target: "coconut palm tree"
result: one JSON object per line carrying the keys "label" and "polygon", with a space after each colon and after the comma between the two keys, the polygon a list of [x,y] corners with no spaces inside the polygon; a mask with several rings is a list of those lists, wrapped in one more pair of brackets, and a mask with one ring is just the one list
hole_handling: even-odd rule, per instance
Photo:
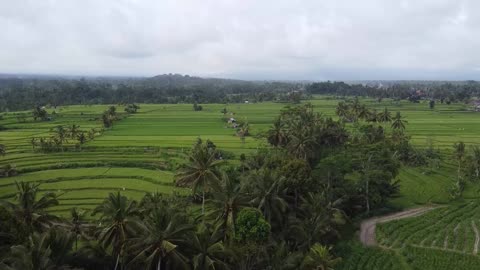
{"label": "coconut palm tree", "polygon": [[330,249],[320,244],[316,243],[311,247],[309,251],[304,258],[302,265],[302,269],[329,270],[334,270],[334,266],[339,263],[341,259],[333,257],[330,253]]}
{"label": "coconut palm tree", "polygon": [[273,124],[272,128],[268,130],[267,135],[267,139],[270,144],[274,146],[282,146],[286,144],[287,142],[288,136],[286,131],[284,122],[279,118],[277,118],[273,123]]}
{"label": "coconut palm tree", "polygon": [[349,107],[346,103],[342,101],[343,102],[339,102],[336,108],[336,113],[339,118],[345,120],[348,118],[349,112]]}
{"label": "coconut palm tree", "polygon": [[222,226],[224,233],[224,240],[233,240],[235,229],[235,222],[237,214],[242,207],[248,206],[249,201],[244,193],[242,192],[240,183],[232,179],[225,173],[222,176],[222,182],[219,190],[216,190],[213,194],[213,199],[210,200],[211,210],[210,215],[214,217],[217,222]]}
{"label": "coconut palm tree", "polygon": [[466,148],[464,142],[462,141],[458,141],[460,142],[455,143],[453,147],[454,147],[454,153],[458,163],[458,167],[457,172],[458,176],[460,175],[461,165],[465,157]]}
{"label": "coconut palm tree", "polygon": [[17,193],[15,197],[14,202],[2,201],[6,208],[10,210],[17,220],[26,225],[30,232],[43,230],[50,226],[55,217],[47,213],[48,208],[58,205],[57,196],[53,193],[45,193],[38,198],[39,188],[38,190],[39,184],[35,184],[28,182],[15,182],[17,190]]}
{"label": "coconut palm tree", "polygon": [[72,139],[76,139],[80,133],[82,131],[79,128],[81,127],[75,124],[72,124],[68,129],[68,136]]}
{"label": "coconut palm tree", "polygon": [[370,117],[370,112],[367,107],[363,104],[359,107],[358,112],[358,117],[359,119],[368,120],[369,115]]}
{"label": "coconut palm tree", "polygon": [[302,197],[302,202],[298,211],[299,220],[293,223],[291,227],[290,233],[297,242],[299,248],[304,250],[312,245],[316,242],[324,239],[326,235],[337,236],[339,235],[337,228],[341,225],[345,224],[345,215],[343,211],[339,209],[339,205],[342,201],[340,199],[333,202],[328,201],[325,193],[309,193]]}
{"label": "coconut palm tree", "polygon": [[378,114],[376,109],[372,109],[374,110],[369,111],[369,114],[367,120],[369,122],[376,123],[378,120]]}
{"label": "coconut palm tree", "polygon": [[224,245],[222,241],[223,235],[221,228],[219,226],[212,228],[204,223],[200,226],[198,231],[190,236],[189,246],[193,251],[193,255],[191,261],[194,269],[203,270],[230,269],[228,265],[225,261],[229,257],[230,253]]}
{"label": "coconut palm tree", "polygon": [[202,214],[205,214],[205,194],[211,189],[219,188],[219,167],[222,163],[222,160],[217,160],[217,152],[213,147],[208,147],[208,143],[202,143],[200,142],[195,145],[189,157],[189,162],[183,166],[175,176],[177,186],[189,186],[193,188],[193,192],[195,195],[200,188],[202,192]]}
{"label": "coconut palm tree", "polygon": [[383,111],[378,114],[378,121],[382,123],[384,123],[391,122],[392,120],[391,114],[386,107],[385,107]]}
{"label": "coconut palm tree", "polygon": [[279,243],[275,243],[272,245],[273,249],[271,252],[268,252],[269,256],[268,261],[268,265],[267,270],[294,270],[299,269],[304,255],[300,252],[291,252],[288,247],[286,241],[282,241]]}
{"label": "coconut palm tree", "polygon": [[68,132],[62,125],[56,126],[54,130],[55,136],[60,142],[60,143],[67,142]]}
{"label": "coconut palm tree", "polygon": [[56,266],[50,257],[52,253],[52,251],[49,246],[48,235],[47,233],[40,234],[34,233],[28,240],[27,244],[13,246],[10,248],[10,252],[8,256],[4,262],[0,264],[0,269],[11,270],[50,270],[57,269]]}
{"label": "coconut palm tree", "polygon": [[7,164],[0,168],[0,176],[7,177],[9,177],[17,175],[18,172],[15,166],[10,164]]}
{"label": "coconut palm tree", "polygon": [[87,136],[86,138],[85,132],[82,131],[78,133],[77,137],[76,137],[80,145],[83,145],[87,140]]}
{"label": "coconut palm tree", "polygon": [[404,130],[405,128],[405,124],[409,123],[402,117],[400,112],[397,112],[394,118],[393,119],[393,123],[392,121],[391,127],[395,130]]}
{"label": "coconut palm tree", "polygon": [[140,227],[140,223],[137,217],[139,213],[136,202],[128,200],[127,197],[121,195],[120,192],[115,193],[110,193],[103,203],[94,209],[92,215],[99,213],[101,214],[100,220],[100,224],[102,224],[99,229],[98,239],[100,243],[106,247],[112,247],[113,253],[116,258],[115,268],[116,270],[121,263],[122,257],[124,254],[125,244],[128,237],[135,234],[138,227]]}
{"label": "coconut palm tree", "polygon": [[70,230],[75,236],[75,249],[77,252],[78,248],[78,239],[81,238],[87,239],[86,231],[89,226],[89,224],[85,219],[86,210],[80,210],[75,207],[71,209],[71,219],[69,223]]}
{"label": "coconut palm tree", "polygon": [[5,156],[6,152],[6,146],[2,144],[0,144],[0,156]]}
{"label": "coconut palm tree", "polygon": [[154,209],[146,218],[143,226],[142,226],[138,236],[132,239],[131,253],[136,255],[130,263],[145,262],[146,266],[145,270],[154,268],[158,270],[168,267],[176,267],[172,269],[188,268],[186,256],[182,252],[179,246],[186,243],[187,235],[194,227],[186,223],[184,218],[175,213],[173,209],[169,209],[163,207]]}
{"label": "coconut palm tree", "polygon": [[62,270],[73,269],[67,264],[73,244],[73,235],[60,228],[53,228],[48,231],[43,233],[35,233],[29,237],[27,241],[23,245],[12,246],[9,255],[5,261],[5,265],[0,265],[0,269],[31,269],[50,270],[57,269]]}
{"label": "coconut palm tree", "polygon": [[307,161],[313,156],[316,143],[316,139],[313,133],[309,129],[298,127],[299,132],[295,132],[295,134],[291,134],[290,139],[287,145],[287,148],[292,155],[297,158]]}
{"label": "coconut palm tree", "polygon": [[249,182],[252,186],[248,187],[252,198],[251,203],[258,207],[270,224],[272,220],[277,220],[279,225],[284,218],[284,214],[287,209],[288,205],[284,197],[286,191],[282,183],[284,179],[271,170],[263,169],[249,175]]}

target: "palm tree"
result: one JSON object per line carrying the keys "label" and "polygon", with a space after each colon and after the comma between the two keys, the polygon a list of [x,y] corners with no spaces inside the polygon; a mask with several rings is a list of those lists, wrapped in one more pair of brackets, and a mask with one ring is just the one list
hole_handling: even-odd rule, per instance
{"label": "palm tree", "polygon": [[287,148],[292,155],[297,158],[307,161],[313,156],[316,143],[316,139],[310,130],[303,128],[302,129],[300,125],[297,127],[300,132],[296,132],[290,136],[290,140],[287,146]]}
{"label": "palm tree", "polygon": [[162,269],[168,266],[175,266],[175,269],[182,268],[187,268],[187,259],[178,246],[185,243],[187,235],[194,227],[186,223],[184,219],[175,213],[175,209],[169,209],[162,207],[154,210],[146,218],[138,237],[132,239],[131,251],[137,255],[132,259],[131,263],[135,263],[139,261],[144,261],[147,267],[144,269],[151,269],[154,267],[158,270]]}
{"label": "palm tree", "polygon": [[81,127],[75,124],[72,124],[72,126],[68,128],[68,134],[71,139],[76,139],[80,133],[81,132],[79,128]]}
{"label": "palm tree", "polygon": [[54,130],[55,136],[61,143],[66,142],[67,142],[68,131],[61,125],[60,125],[56,127],[55,128]]}
{"label": "palm tree", "polygon": [[349,110],[349,106],[344,102],[339,102],[336,108],[336,113],[339,118],[344,120],[348,118]]}
{"label": "palm tree", "polygon": [[213,193],[213,199],[209,201],[212,209],[211,215],[215,217],[216,221],[220,223],[224,230],[224,240],[232,240],[235,232],[235,222],[237,214],[242,207],[248,206],[249,201],[243,193],[239,182],[233,180],[224,173],[222,176],[222,182],[219,190]]}
{"label": "palm tree", "polygon": [[404,130],[405,128],[405,124],[409,123],[402,117],[400,112],[397,112],[393,120],[391,127],[396,130]]}
{"label": "palm tree", "polygon": [[10,164],[7,164],[0,168],[0,176],[7,177],[15,176],[18,172],[15,166]]}
{"label": "palm tree", "polygon": [[454,153],[458,163],[457,176],[459,178],[460,178],[461,166],[465,156],[465,145],[463,141],[460,141],[454,144]]}
{"label": "palm tree", "polygon": [[287,143],[287,139],[288,137],[285,129],[285,125],[283,121],[279,118],[277,118],[273,123],[273,127],[267,131],[267,139],[270,144],[274,146],[282,146],[286,144]]}
{"label": "palm tree", "polygon": [[311,247],[309,251],[304,258],[302,265],[302,269],[329,270],[334,270],[334,266],[340,262],[341,258],[334,258],[330,253],[330,249],[320,244],[316,243]]}
{"label": "palm tree", "polygon": [[358,112],[358,117],[359,119],[368,120],[369,115],[370,117],[370,112],[367,107],[363,104],[359,107]]}
{"label": "palm tree", "polygon": [[376,109],[371,110],[373,111],[369,111],[369,113],[367,121],[369,122],[376,123],[378,120],[378,114]]}
{"label": "palm tree", "polygon": [[253,185],[251,188],[251,196],[254,198],[250,201],[258,207],[270,224],[273,219],[280,222],[283,220],[283,216],[288,206],[287,202],[284,198],[285,194],[285,190],[283,187],[282,182],[284,178],[269,170],[264,169],[253,173],[250,176],[249,182]]}
{"label": "palm tree", "polygon": [[116,257],[115,270],[118,267],[122,258],[126,241],[129,236],[135,234],[136,230],[141,224],[137,218],[139,212],[135,201],[130,201],[124,196],[123,196],[118,192],[115,194],[111,192],[102,204],[96,207],[92,215],[99,213],[101,213],[100,224],[105,224],[100,227],[98,240],[106,247],[112,247],[114,256]]}
{"label": "palm tree", "polygon": [[37,145],[37,138],[33,137],[32,137],[30,142],[32,146],[32,150],[36,150],[35,149]]}
{"label": "palm tree", "polygon": [[76,252],[78,249],[78,239],[81,238],[87,238],[86,234],[86,230],[89,226],[89,222],[85,221],[85,217],[86,211],[84,210],[79,210],[75,207],[71,209],[71,220],[69,225],[70,229],[70,230],[75,236],[75,248]]}
{"label": "palm tree", "polygon": [[205,214],[205,195],[208,190],[212,188],[215,189],[219,184],[219,172],[218,168],[222,161],[223,160],[217,160],[217,151],[213,148],[204,143],[197,143],[194,147],[189,157],[189,162],[182,167],[175,177],[177,186],[190,186],[193,188],[193,192],[195,195],[200,187],[202,190],[202,214]]}
{"label": "palm tree", "polygon": [[51,229],[41,234],[35,233],[29,237],[27,241],[23,245],[12,246],[8,257],[5,262],[8,266],[0,264],[0,269],[30,269],[35,270],[40,269],[42,270],[63,269],[67,270],[72,268],[66,264],[73,245],[73,235],[60,228]]}
{"label": "palm tree", "polygon": [[385,106],[384,111],[383,111],[378,114],[378,121],[384,123],[391,122],[392,118],[391,119],[391,114]]}
{"label": "palm tree", "polygon": [[0,156],[5,156],[6,152],[6,146],[2,144],[0,144]]}
{"label": "palm tree", "polygon": [[301,249],[304,249],[309,247],[316,242],[325,239],[326,235],[334,236],[339,235],[337,228],[341,225],[345,224],[345,215],[343,211],[338,208],[341,201],[340,199],[333,202],[329,202],[326,196],[326,192],[322,193],[309,193],[302,197],[302,203],[298,212],[300,219],[291,226],[290,236],[292,235]]}
{"label": "palm tree", "polygon": [[49,246],[47,233],[39,234],[35,233],[29,238],[27,243],[23,245],[12,246],[10,249],[10,253],[4,262],[5,263],[0,263],[0,269],[13,270],[48,270],[57,269],[54,263],[51,258],[52,251]]}
{"label": "palm tree", "polygon": [[81,131],[83,132],[78,133],[77,137],[76,137],[80,145],[83,145],[87,140],[87,136],[86,138],[85,132]]}
{"label": "palm tree", "polygon": [[265,269],[272,270],[298,270],[303,258],[303,254],[299,252],[291,252],[288,247],[286,241],[282,241],[279,243],[275,243],[273,246],[274,249],[268,253],[269,255],[268,267]]}
{"label": "palm tree", "polygon": [[4,201],[2,202],[12,213],[17,219],[19,221],[26,225],[31,233],[35,230],[42,231],[51,225],[51,221],[55,219],[54,216],[48,214],[47,209],[58,204],[57,196],[53,193],[45,193],[37,200],[38,191],[39,184],[34,184],[27,182],[15,182],[17,189],[17,193],[15,199],[16,203]]}
{"label": "palm tree", "polygon": [[193,265],[193,269],[197,270],[224,269],[229,269],[229,267],[224,261],[229,257],[229,253],[222,242],[223,235],[222,230],[218,226],[212,229],[204,224],[200,226],[199,231],[193,234],[190,238],[189,245],[193,250],[193,256],[191,260]]}

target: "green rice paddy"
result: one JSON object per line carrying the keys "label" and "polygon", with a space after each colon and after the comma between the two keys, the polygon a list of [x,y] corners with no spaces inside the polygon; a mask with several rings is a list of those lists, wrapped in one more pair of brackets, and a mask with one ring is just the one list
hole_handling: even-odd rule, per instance
{"label": "green rice paddy", "polygon": [[[0,179],[0,197],[5,198],[13,197],[15,190],[15,181],[34,181],[42,183],[41,190],[61,192],[61,204],[54,211],[63,212],[73,206],[91,209],[110,192],[118,190],[133,198],[141,198],[145,192],[157,191],[169,194],[176,192],[187,195],[188,190],[173,187],[174,168],[184,159],[185,154],[198,137],[212,140],[218,148],[232,153],[237,159],[241,153],[252,154],[259,148],[266,146],[266,142],[256,136],[267,130],[285,104],[268,102],[252,104],[202,104],[204,111],[193,111],[191,104],[140,104],[141,110],[115,123],[113,128],[83,145],[82,149],[46,154],[33,151],[31,143],[31,137],[45,137],[51,135],[51,129],[59,125],[79,125],[82,130],[101,127],[100,116],[108,105],[81,105],[58,107],[52,121],[34,121],[29,115],[26,122],[20,122],[15,112],[4,113],[0,125],[8,129],[0,132],[0,144],[7,145],[7,154],[0,158],[0,166],[7,164],[15,165],[20,174],[14,177]],[[445,203],[449,201],[448,191],[455,175],[455,164],[449,154],[454,142],[462,140],[468,145],[480,143],[480,113],[471,112],[465,104],[437,105],[434,110],[430,110],[427,103],[415,104],[403,101],[398,104],[387,100],[380,103],[366,99],[363,103],[381,110],[386,106],[393,112],[401,111],[408,121],[407,131],[416,145],[423,146],[429,141],[442,151],[444,158],[440,169],[433,173],[427,173],[425,168],[403,168],[399,176],[401,180],[401,196],[391,202],[398,206],[405,207],[432,202]],[[247,137],[245,144],[223,120],[221,111],[225,106],[230,113],[226,116],[249,122],[253,136]],[[329,97],[317,97],[310,101],[318,112],[334,117],[335,106],[340,101]],[[466,197],[475,198],[480,196],[478,188],[472,186],[467,188]],[[123,106],[117,106],[117,112],[123,111]]]}

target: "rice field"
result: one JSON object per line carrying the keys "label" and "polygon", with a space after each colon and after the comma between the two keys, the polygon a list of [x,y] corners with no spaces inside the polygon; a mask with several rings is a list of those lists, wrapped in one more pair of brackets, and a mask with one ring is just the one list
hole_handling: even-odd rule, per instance
{"label": "rice field", "polygon": [[[473,200],[440,207],[420,216],[391,221],[383,224],[378,224],[376,229],[377,241],[380,246],[376,248],[367,248],[352,244],[356,251],[351,256],[347,256],[340,269],[412,269],[419,270],[477,269],[480,262],[479,250],[480,246],[480,204],[479,200]],[[378,266],[378,261],[386,261]],[[369,265],[367,268],[363,265]]]}
{"label": "rice field", "polygon": [[[0,166],[11,163],[20,172],[18,176],[0,179],[0,197],[9,198],[14,195],[14,181],[36,181],[42,183],[41,188],[45,191],[61,192],[61,205],[54,210],[61,212],[74,205],[91,210],[109,192],[119,190],[133,198],[139,198],[146,192],[157,191],[169,194],[175,192],[186,194],[188,190],[175,188],[172,183],[175,169],[198,137],[212,140],[219,148],[232,154],[237,159],[242,152],[248,155],[265,146],[267,142],[257,137],[268,128],[285,104],[267,102],[254,104],[203,104],[203,111],[193,111],[192,104],[140,104],[141,110],[115,123],[112,129],[107,130],[101,135],[83,145],[82,149],[46,154],[34,151],[31,144],[32,137],[45,137],[52,134],[51,129],[59,125],[79,125],[81,130],[103,127],[99,118],[108,105],[78,105],[47,109],[49,113],[56,112],[51,121],[34,121],[29,115],[23,123],[16,112],[3,113],[0,125],[7,129],[0,132],[0,144],[7,145],[7,154],[0,158]],[[387,106],[392,112],[401,111],[408,121],[407,131],[416,145],[423,146],[429,140],[446,155],[439,171],[425,174],[425,168],[403,168],[399,176],[401,183],[401,196],[391,202],[397,206],[405,207],[432,202],[446,203],[449,199],[448,190],[452,184],[455,166],[448,156],[452,144],[462,138],[467,145],[480,142],[480,113],[471,112],[464,104],[438,105],[431,111],[426,103],[416,104],[405,102],[396,103],[386,100],[380,103],[365,98],[364,103],[379,110]],[[244,143],[222,119],[223,115],[220,111],[226,107],[229,112],[227,116],[249,122],[253,136],[247,137]],[[317,111],[333,117],[338,100],[330,97],[316,97],[311,102]],[[471,186],[465,193],[468,198],[480,197],[478,189]],[[123,106],[117,106],[117,112],[123,112]]]}

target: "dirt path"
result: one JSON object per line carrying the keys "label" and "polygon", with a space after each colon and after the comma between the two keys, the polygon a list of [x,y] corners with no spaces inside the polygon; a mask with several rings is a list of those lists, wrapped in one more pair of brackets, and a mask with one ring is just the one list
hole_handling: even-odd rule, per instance
{"label": "dirt path", "polygon": [[480,240],[480,237],[479,232],[475,223],[476,222],[472,220],[472,224],[471,224],[475,234],[475,238],[476,238],[474,246],[473,253],[475,256],[478,252],[478,248]]}
{"label": "dirt path", "polygon": [[375,235],[376,223],[384,223],[389,221],[411,217],[422,215],[426,212],[436,208],[436,206],[426,206],[424,207],[415,208],[392,214],[384,216],[375,217],[362,221],[360,228],[360,240],[364,245],[369,246],[376,246],[377,244]]}

